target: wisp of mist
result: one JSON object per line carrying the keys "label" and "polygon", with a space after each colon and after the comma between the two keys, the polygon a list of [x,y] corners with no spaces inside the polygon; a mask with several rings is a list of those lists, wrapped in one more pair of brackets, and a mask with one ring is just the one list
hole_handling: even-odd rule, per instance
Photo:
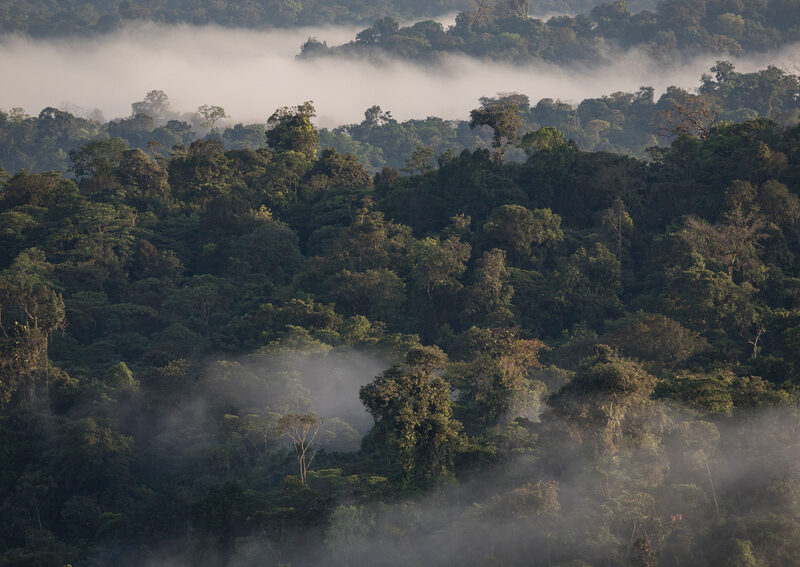
{"label": "wisp of mist", "polygon": [[[143,24],[129,26],[110,37],[37,40],[15,36],[0,41],[0,66],[6,78],[0,85],[0,110],[21,107],[34,114],[46,107],[100,109],[108,119],[130,115],[130,102],[141,100],[148,90],[159,89],[169,94],[174,111],[191,111],[204,104],[223,105],[233,121],[262,122],[278,107],[313,100],[318,113],[318,125],[328,127],[361,121],[365,108],[377,104],[400,120],[436,116],[448,119],[464,119],[482,96],[514,91],[526,94],[535,102],[544,97],[574,102],[619,91],[634,91],[643,86],[653,86],[658,94],[671,85],[690,89],[698,86],[700,77],[718,57],[703,57],[683,65],[666,68],[637,52],[629,52],[609,65],[586,68],[561,68],[543,63],[524,66],[483,61],[455,55],[432,67],[395,60],[376,62],[326,58],[308,61],[295,58],[302,43],[311,36],[335,46],[355,38],[357,27],[329,27],[258,31],[221,28]],[[749,71],[773,64],[792,66],[800,52],[797,45],[777,53],[735,60],[738,70]]]}

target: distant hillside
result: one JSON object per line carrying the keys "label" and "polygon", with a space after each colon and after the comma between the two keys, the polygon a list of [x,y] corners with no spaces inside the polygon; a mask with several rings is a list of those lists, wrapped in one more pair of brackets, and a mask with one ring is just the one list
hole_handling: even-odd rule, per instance
{"label": "distant hillside", "polygon": [[[643,87],[636,92],[615,92],[603,97],[586,99],[575,105],[549,98],[533,102],[524,94],[510,95],[517,107],[521,135],[545,127],[556,127],[585,151],[609,151],[644,157],[649,147],[665,144],[683,130],[698,135],[701,130],[722,122],[738,122],[759,117],[769,117],[786,126],[797,124],[800,113],[797,102],[800,95],[799,78],[773,66],[750,74],[737,72],[730,63],[721,61],[702,77],[696,94],[673,86],[658,98],[651,87]],[[29,116],[20,108],[0,112],[0,167],[14,173],[22,168],[32,173],[52,170],[67,171],[71,167],[70,152],[91,141],[119,138],[130,146],[165,157],[175,145],[185,145],[202,138],[220,140],[226,149],[254,150],[266,147],[265,124],[238,124],[209,131],[210,125],[199,113],[183,114],[170,110],[168,95],[160,91],[151,91],[144,100],[133,103],[130,117],[107,122],[74,115],[63,110],[47,107],[37,115]],[[438,155],[450,151],[485,149],[491,146],[491,130],[487,127],[471,129],[467,120],[445,120],[435,117],[397,121],[390,110],[374,106],[366,110],[362,122],[320,130],[320,148],[331,147],[342,153],[353,153],[372,174],[385,166],[402,168],[419,147]],[[511,147],[506,158],[516,162],[526,157],[522,149]],[[502,96],[481,99],[486,105],[503,100]]]}
{"label": "distant hillside", "polygon": [[[229,27],[259,28],[335,24],[371,24],[383,17],[412,20],[465,10],[474,6],[472,0],[302,0],[254,0],[239,2],[219,2],[212,0],[200,0],[193,2],[170,0],[49,0],[30,2],[23,0],[0,0],[0,33],[22,33],[37,37],[80,35],[111,32],[126,22],[140,20],[164,23],[214,24]],[[530,3],[531,13],[536,14],[588,12],[593,6],[600,4],[600,0],[539,0]],[[655,0],[633,0],[630,4],[631,10],[654,8]]]}
{"label": "distant hillside", "polygon": [[482,2],[457,16],[455,26],[445,29],[435,22],[427,21],[404,27],[387,18],[358,33],[352,42],[332,48],[310,39],[302,48],[303,55],[309,58],[324,55],[389,56],[429,61],[446,54],[461,54],[493,60],[518,62],[545,61],[559,64],[579,62],[592,63],[611,60],[627,50],[636,48],[656,59],[671,62],[680,57],[691,57],[703,54],[736,55],[768,52],[800,40],[800,8],[788,0],[765,3],[721,2],[714,0],[664,0],[655,11],[633,12],[624,0],[598,6],[576,16],[557,16],[546,21],[528,17],[530,6],[525,0],[501,0],[495,3]]}

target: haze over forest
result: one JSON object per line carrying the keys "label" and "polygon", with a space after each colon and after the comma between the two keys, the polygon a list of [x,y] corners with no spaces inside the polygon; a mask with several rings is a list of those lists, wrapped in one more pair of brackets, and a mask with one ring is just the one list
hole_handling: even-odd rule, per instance
{"label": "haze over forest", "polygon": [[[8,36],[0,44],[0,66],[16,79],[0,83],[0,108],[22,107],[33,114],[48,106],[87,112],[97,107],[107,119],[125,117],[130,113],[130,103],[154,88],[168,93],[174,110],[189,112],[203,104],[221,105],[234,121],[262,122],[278,107],[313,99],[318,112],[317,125],[330,128],[362,120],[364,109],[377,104],[402,120],[435,116],[450,120],[465,118],[481,96],[492,96],[498,92],[521,92],[534,101],[547,97],[575,103],[585,99],[652,85],[660,95],[669,85],[692,89],[719,57],[710,53],[673,66],[658,62],[636,50],[626,52],[608,64],[559,67],[552,64],[503,64],[454,55],[433,64],[406,62],[387,56],[376,62],[343,57],[339,60],[297,60],[301,44],[311,36],[335,45],[353,38],[359,29],[348,27],[305,28],[267,31],[237,30],[215,27],[133,25],[111,35],[81,39],[34,39]],[[800,47],[792,45],[773,53],[731,58],[740,71],[752,71],[773,64],[791,71],[800,63]]]}
{"label": "haze over forest", "polygon": [[588,0],[370,0],[94,0],[0,0],[0,381],[0,567],[429,567],[800,567],[800,20],[800,0],[675,0],[599,3]]}

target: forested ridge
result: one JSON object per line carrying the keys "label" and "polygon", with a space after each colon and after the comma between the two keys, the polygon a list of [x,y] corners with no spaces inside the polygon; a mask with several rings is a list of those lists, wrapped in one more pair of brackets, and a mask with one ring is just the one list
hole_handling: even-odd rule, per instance
{"label": "forested ridge", "polygon": [[[473,4],[470,0],[384,0],[368,2],[361,0],[340,0],[335,2],[316,0],[251,0],[231,3],[208,0],[185,2],[173,0],[40,0],[33,2],[26,0],[0,0],[0,33],[13,33],[29,35],[33,37],[58,37],[112,33],[127,24],[141,22],[166,24],[218,25],[227,27],[258,28],[343,24],[370,24],[382,18],[408,20],[440,16],[471,8]],[[537,14],[589,12],[598,2],[591,0],[539,0],[531,6]],[[637,10],[655,7],[654,0],[632,0],[628,5]]]}
{"label": "forested ridge", "polygon": [[[370,24],[349,43],[331,48],[312,37],[303,47],[303,56],[336,55],[389,55],[418,60],[433,60],[445,54],[462,54],[504,61],[594,62],[617,57],[627,49],[640,48],[652,57],[665,61],[706,53],[725,55],[766,52],[800,40],[800,7],[795,0],[674,0],[602,3],[589,0],[513,0],[469,2],[464,0],[437,0],[433,2],[402,0],[324,2],[317,0],[254,0],[246,2],[182,2],[167,0],[84,1],[49,0],[34,3],[23,0],[1,0],[0,5],[0,35],[21,34],[36,37],[71,37],[114,33],[126,25],[138,23],[209,25],[246,28],[289,27],[340,24]],[[453,27],[429,19],[401,25],[406,22],[458,12]],[[562,13],[546,20],[528,17],[529,12],[536,14]]]}
{"label": "forested ridge", "polygon": [[[670,144],[651,148],[647,158],[586,151],[552,125],[524,131],[525,100],[510,94],[481,101],[465,128],[486,134],[484,149],[456,151],[417,146],[403,166],[370,173],[356,156],[320,144],[312,103],[278,109],[259,133],[266,147],[229,149],[215,136],[178,144],[170,152],[129,146],[122,138],[97,139],[70,152],[71,173],[3,172],[0,192],[0,565],[291,565],[783,566],[800,564],[800,486],[797,397],[800,325],[800,128],[762,117],[739,122],[718,120],[701,106],[671,105]],[[734,69],[721,62],[703,84],[708,97],[723,91]],[[378,127],[390,120],[372,108]]]}
{"label": "forested ridge", "polygon": [[392,18],[386,17],[358,33],[352,42],[331,47],[312,38],[302,47],[302,56],[313,57],[328,55],[368,56],[379,57],[387,55],[415,60],[434,61],[446,55],[461,54],[493,60],[520,62],[543,61],[559,64],[582,62],[589,64],[616,59],[633,47],[666,64],[707,53],[736,55],[774,50],[800,40],[800,7],[794,1],[774,0],[770,2],[664,0],[653,10],[631,11],[624,0],[597,5],[588,13],[554,16],[546,21],[528,17],[529,4],[528,0],[503,0],[496,2],[476,2],[475,6],[457,14],[455,25],[447,28],[434,21],[423,21],[402,27]]}
{"label": "forested ridge", "polygon": [[[755,72],[739,72],[729,61],[720,61],[698,80],[699,88],[688,90],[673,86],[656,98],[653,87],[644,86],[635,92],[617,92],[573,104],[548,98],[532,103],[524,93],[502,93],[480,99],[481,105],[514,104],[519,120],[517,130],[520,137],[544,127],[555,127],[584,150],[603,150],[646,158],[649,147],[667,144],[679,132],[701,136],[714,125],[762,117],[774,119],[779,125],[790,126],[798,122],[800,83],[797,76],[773,65]],[[229,150],[266,148],[265,124],[231,124],[222,106],[204,105],[192,114],[173,109],[167,94],[155,89],[131,106],[130,116],[107,121],[100,115],[76,115],[64,109],[49,107],[31,116],[22,108],[0,109],[0,167],[10,171],[42,172],[55,169],[73,176],[70,154],[89,142],[116,139],[130,147],[141,149],[156,157],[166,158],[175,145],[187,146],[197,139],[218,140]],[[403,169],[414,154],[428,156],[429,166],[434,163],[433,157],[448,151],[487,149],[493,144],[491,127],[470,128],[469,120],[446,120],[436,117],[398,121],[389,109],[373,106],[365,110],[363,121],[320,130],[319,147],[354,154],[371,174],[386,166]],[[525,149],[510,146],[506,158],[513,161],[525,161]]]}
{"label": "forested ridge", "polygon": [[215,25],[242,28],[259,28],[368,23],[383,17],[391,17],[408,19],[429,16],[435,16],[465,8],[470,4],[462,0],[384,0],[368,2],[361,0],[345,0],[334,2],[315,0],[253,0],[237,2],[218,2],[210,0],[187,2],[176,0],[41,0],[34,2],[23,0],[0,0],[0,33],[28,35],[34,37],[63,37],[113,33],[126,24],[148,22],[163,24]]}

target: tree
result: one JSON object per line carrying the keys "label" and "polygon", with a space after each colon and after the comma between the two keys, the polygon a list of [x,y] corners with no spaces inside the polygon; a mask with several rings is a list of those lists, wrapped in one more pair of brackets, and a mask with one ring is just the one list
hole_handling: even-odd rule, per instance
{"label": "tree", "polygon": [[552,294],[550,299],[541,304],[544,309],[552,311],[553,316],[564,318],[559,322],[563,329],[583,320],[594,326],[601,321],[617,314],[622,304],[619,297],[622,287],[620,262],[605,245],[597,243],[590,250],[580,247],[560,267],[552,284],[546,287],[546,291]]}
{"label": "tree", "polygon": [[55,207],[71,201],[77,196],[78,188],[74,182],[64,178],[61,174],[54,172],[39,174],[29,174],[23,170],[7,181],[2,187],[2,202],[4,207],[27,206],[31,205],[44,208]]}
{"label": "tree", "polygon": [[659,424],[655,416],[647,411],[652,405],[650,398],[656,384],[656,378],[645,371],[641,365],[633,360],[620,357],[612,348],[605,345],[597,345],[594,355],[582,361],[573,379],[551,398],[549,402],[556,415],[568,421],[591,448],[595,457],[617,452],[625,435],[640,435],[648,428],[657,428]]}
{"label": "tree", "polygon": [[690,217],[685,220],[684,229],[677,234],[686,246],[706,260],[708,265],[740,281],[748,281],[764,268],[758,256],[759,242],[767,236],[763,229],[763,221],[758,218],[745,218],[740,213],[729,217],[729,222],[713,225],[702,219]]}
{"label": "tree", "polygon": [[563,133],[554,127],[546,126],[534,131],[526,133],[521,139],[520,146],[529,155],[535,152],[550,151],[556,150],[567,145]]}
{"label": "tree", "polygon": [[182,321],[195,327],[197,331],[204,334],[207,340],[210,340],[217,318],[221,316],[223,311],[233,299],[232,293],[232,283],[227,280],[208,274],[202,274],[190,278],[186,280],[183,287],[177,290],[167,297],[165,304],[171,308],[174,314],[179,315]]}
{"label": "tree", "polygon": [[708,342],[697,332],[687,329],[674,320],[663,315],[639,312],[624,317],[608,325],[606,334],[602,337],[603,342],[619,348],[622,353],[646,362],[647,367],[654,372],[673,369],[696,354],[710,349]]}
{"label": "tree", "polygon": [[383,17],[375,22],[373,26],[363,30],[356,35],[356,41],[362,44],[369,45],[379,44],[383,40],[395,34],[399,29],[399,25],[392,17]]}
{"label": "tree", "polygon": [[634,541],[632,548],[632,565],[635,567],[657,567],[659,554],[655,550],[647,537],[641,537]]}
{"label": "tree", "polygon": [[312,101],[307,101],[301,105],[290,107],[282,107],[275,111],[268,119],[269,128],[266,133],[267,144],[277,152],[292,151],[300,152],[310,159],[315,159],[319,140],[319,134],[310,121],[316,114]]}
{"label": "tree", "polygon": [[469,258],[471,249],[470,245],[452,236],[442,241],[437,238],[429,237],[415,241],[409,247],[407,257],[410,278],[412,282],[412,289],[416,291],[418,299],[427,307],[420,312],[435,333],[439,329],[441,312],[447,313],[448,307],[453,302],[463,286],[459,279],[466,269],[466,263]]}
{"label": "tree", "polygon": [[451,364],[447,376],[457,392],[459,406],[469,429],[480,430],[506,424],[518,417],[532,420],[538,419],[539,405],[546,388],[543,383],[532,380],[532,371],[541,366],[537,355],[547,347],[540,340],[520,339],[516,331],[502,328],[486,329],[472,327],[465,333],[470,352],[467,362]]}
{"label": "tree", "polygon": [[560,227],[561,219],[559,215],[555,214],[549,209],[537,209],[532,211],[520,205],[505,205],[493,209],[483,228],[485,239],[492,244],[500,246],[509,252],[512,259],[517,263],[523,263],[529,260],[531,256],[531,246],[535,244],[540,245],[550,242],[557,242],[563,239],[563,232]]}
{"label": "tree", "polygon": [[278,413],[269,410],[269,408],[265,408],[257,412],[248,413],[240,418],[236,416],[235,424],[239,433],[252,447],[260,452],[262,457],[266,457],[271,442],[275,441],[280,434],[280,429],[279,425],[281,417]]}
{"label": "tree", "polygon": [[731,376],[727,373],[719,371],[710,375],[692,374],[682,374],[664,381],[659,386],[659,395],[680,401],[684,406],[692,409],[701,415],[730,415],[734,405],[731,393]]}
{"label": "tree", "polygon": [[333,301],[336,305],[338,311],[346,315],[355,314],[364,314],[372,320],[391,322],[395,320],[405,301],[405,285],[395,272],[387,269],[369,269],[362,272],[352,272],[348,270],[342,270],[328,279],[326,283],[327,292],[322,296]]}
{"label": "tree", "polygon": [[55,291],[51,278],[53,266],[47,262],[42,251],[36,248],[25,250],[15,259],[12,266],[0,273],[0,403],[8,402],[20,387],[27,401],[32,402],[36,397],[36,387],[40,381],[48,387],[50,365],[48,351],[50,338],[53,332],[65,327],[65,307],[61,295]]}
{"label": "tree", "polygon": [[760,189],[747,182],[737,181],[731,185],[724,199],[725,209],[719,222],[713,224],[691,215],[685,219],[683,229],[673,234],[673,242],[681,258],[679,265],[668,269],[667,303],[679,313],[685,313],[685,320],[710,327],[709,323],[724,327],[724,331],[738,333],[752,348],[752,357],[756,358],[760,352],[762,336],[766,333],[773,311],[757,299],[757,293],[767,277],[767,267],[761,257],[764,241],[780,233],[779,226],[790,226],[796,222],[798,211],[798,202],[783,191],[780,183],[765,183]]}
{"label": "tree", "polygon": [[167,171],[161,167],[157,160],[152,158],[139,148],[123,152],[117,171],[117,179],[123,186],[126,204],[130,205],[141,211],[146,210],[162,212],[174,203],[171,197]]}
{"label": "tree", "polygon": [[628,212],[623,201],[618,196],[609,208],[601,212],[600,223],[603,230],[607,235],[614,247],[615,254],[618,258],[626,237],[633,229],[633,221]]}
{"label": "tree", "polygon": [[350,505],[340,505],[332,513],[330,519],[330,526],[325,533],[325,543],[334,557],[344,565],[355,565],[359,563],[361,551],[369,541],[368,536],[375,522],[374,516],[362,508]]}
{"label": "tree", "polygon": [[231,174],[231,161],[225,153],[224,145],[218,140],[196,140],[187,148],[178,146],[174,151],[168,167],[169,173],[169,183],[175,192],[185,200],[207,203],[221,193],[227,192]]}
{"label": "tree", "polygon": [[298,463],[300,480],[302,485],[306,484],[307,473],[316,455],[316,451],[311,449],[322,426],[322,419],[311,413],[307,414],[294,413],[282,417],[279,421],[278,426],[282,433],[291,439]]}
{"label": "tree", "polygon": [[364,112],[365,118],[361,125],[368,128],[373,128],[386,125],[396,121],[392,118],[391,111],[383,111],[380,106],[373,105]]}
{"label": "tree", "polygon": [[143,114],[155,119],[165,119],[169,111],[169,98],[162,90],[151,90],[146,95],[143,101],[132,103],[131,108],[132,108],[131,117],[135,117],[138,115]]}
{"label": "tree", "polygon": [[730,542],[728,552],[725,558],[725,565],[732,567],[761,567],[766,564],[759,559],[755,552],[753,544],[750,540],[743,540],[737,538]]}
{"label": "tree", "polygon": [[215,132],[215,126],[216,122],[222,119],[229,118],[223,107],[204,104],[197,109],[205,121],[203,125],[210,129],[211,132]]}
{"label": "tree", "polygon": [[316,255],[314,260],[320,270],[331,273],[344,269],[355,271],[362,271],[368,269],[386,268],[401,261],[411,239],[411,232],[408,227],[386,220],[381,212],[372,210],[372,203],[367,199],[358,209],[353,211],[349,199],[344,204],[340,193],[335,204],[340,207],[346,204],[347,212],[343,215],[352,219],[348,227],[325,227],[311,235],[307,247]]}
{"label": "tree", "polygon": [[430,173],[434,170],[433,161],[435,153],[432,149],[422,145],[418,145],[407,160],[405,166],[400,170],[412,174],[417,173],[422,174]]}
{"label": "tree", "polygon": [[138,389],[139,383],[125,362],[120,361],[108,368],[103,379],[103,386],[112,392],[125,391],[134,391]]}
{"label": "tree", "polygon": [[328,181],[329,189],[346,189],[355,193],[372,189],[372,179],[369,173],[354,154],[342,154],[331,148],[324,148],[321,153],[311,172],[311,176],[324,176]]}
{"label": "tree", "polygon": [[719,120],[719,111],[705,98],[684,93],[675,99],[670,107],[659,114],[660,123],[658,130],[661,135],[669,137],[680,136],[696,136],[704,140],[708,137]]}
{"label": "tree", "polygon": [[518,143],[517,133],[521,125],[521,121],[518,104],[508,99],[502,99],[496,102],[485,98],[481,99],[482,107],[470,111],[470,127],[489,126],[493,131],[493,146],[495,150],[495,158],[498,162],[502,161],[506,145]]}
{"label": "tree", "polygon": [[461,424],[453,418],[449,384],[437,373],[445,367],[448,357],[437,347],[414,346],[406,353],[403,364],[396,364],[379,376],[371,383],[360,388],[359,397],[375,420],[375,426],[369,437],[376,442],[383,442],[393,449],[401,465],[404,483],[425,486],[437,481],[450,469]]}
{"label": "tree", "polygon": [[12,107],[8,114],[10,120],[14,123],[19,124],[31,118],[25,111],[25,109],[21,107]]}
{"label": "tree", "polygon": [[513,287],[509,284],[509,273],[505,263],[505,251],[493,248],[482,255],[477,264],[474,279],[469,291],[472,304],[468,310],[480,322],[484,322],[491,327],[503,326],[513,319],[513,314],[511,310],[511,301],[514,291]]}
{"label": "tree", "polygon": [[108,183],[128,147],[127,143],[118,137],[107,140],[92,141],[77,150],[69,151],[69,157],[73,164],[72,171],[79,177],[97,177],[101,183]]}
{"label": "tree", "polygon": [[412,243],[408,253],[412,280],[417,288],[424,292],[427,297],[432,299],[434,293],[438,290],[447,290],[460,288],[459,276],[466,270],[466,261],[469,257],[471,247],[454,237],[450,237],[443,241],[429,237]]}

